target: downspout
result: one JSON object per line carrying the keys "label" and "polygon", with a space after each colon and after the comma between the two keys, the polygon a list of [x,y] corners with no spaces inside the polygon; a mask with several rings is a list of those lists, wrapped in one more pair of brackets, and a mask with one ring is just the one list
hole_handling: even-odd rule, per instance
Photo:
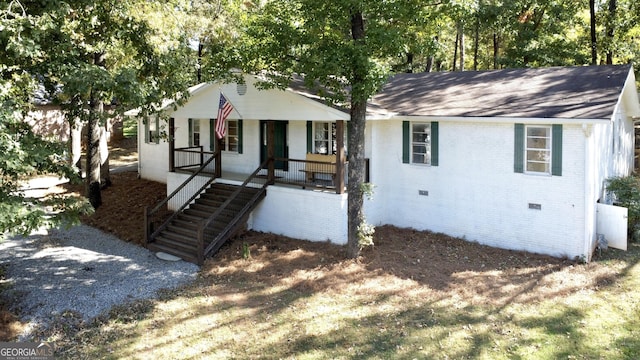
{"label": "downspout", "polygon": [[140,122],[141,124],[140,118],[136,117],[137,127],[137,149],[138,155],[137,174],[137,178],[140,179],[141,177],[142,161],[141,157],[142,153],[141,148],[141,144],[142,140],[141,139],[144,135],[144,131],[143,129],[143,134],[140,134],[140,128],[144,129],[144,124],[143,124],[142,128]]}
{"label": "downspout", "polygon": [[[584,248],[583,253],[587,262],[591,260],[593,237],[595,234],[595,228],[596,224],[592,224],[586,220],[590,219],[589,209],[593,209],[595,215],[593,218],[597,224],[597,209],[595,209],[596,204],[590,204],[591,198],[583,197],[584,205],[584,217],[585,221],[584,226],[584,236],[586,241],[583,242],[585,248]],[[589,139],[592,135],[593,131],[593,124],[582,123],[582,128],[585,140],[584,145],[584,195],[590,194],[590,180],[589,182],[590,171],[589,171],[591,164],[589,164]],[[594,234],[590,233],[594,230]]]}
{"label": "downspout", "polygon": [[632,147],[633,151],[633,170],[635,173],[636,169],[636,162],[635,160],[637,143],[636,145],[636,127],[640,125],[640,116],[631,116],[632,127],[633,135],[632,137],[633,141]]}

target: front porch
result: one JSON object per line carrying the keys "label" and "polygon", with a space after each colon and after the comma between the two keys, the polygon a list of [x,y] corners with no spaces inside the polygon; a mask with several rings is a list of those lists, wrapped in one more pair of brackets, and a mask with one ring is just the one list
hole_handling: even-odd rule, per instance
{"label": "front porch", "polygon": [[[215,164],[220,154],[201,151],[196,158],[205,160],[196,170],[191,166],[182,166],[167,175],[167,188],[170,194],[154,208],[145,210],[146,236],[148,247],[157,251],[169,252],[186,260],[202,264],[204,258],[214,253],[228,239],[243,228],[266,232],[313,241],[326,241],[345,245],[347,238],[347,205],[348,197],[342,184],[339,190],[335,184],[341,182],[337,179],[318,179],[323,173],[309,176],[307,171],[301,171],[295,164],[318,165],[311,161],[274,158],[266,160],[250,175],[234,172],[223,172]],[[277,160],[286,165],[286,169],[275,169],[274,164]],[[192,148],[188,153],[191,157],[196,153]],[[314,172],[325,171],[320,168],[312,168]]]}
{"label": "front porch", "polygon": [[[348,167],[345,151],[344,138],[344,121],[337,121],[335,125],[336,129],[336,149],[335,154],[321,154],[307,153],[305,159],[276,156],[275,144],[275,121],[266,121],[266,129],[264,143],[264,153],[262,157],[268,159],[258,171],[256,180],[263,179],[270,185],[288,186],[303,189],[327,191],[342,194],[346,192]],[[249,174],[225,169],[223,152],[206,151],[203,146],[175,147],[175,126],[172,118],[169,122],[169,173],[181,173],[192,174],[196,172],[200,175],[231,181],[244,181]],[[364,159],[365,165],[365,182],[369,182],[369,159]],[[216,142],[215,149],[223,149],[220,139],[211,140]]]}
{"label": "front porch", "polygon": [[[259,171],[257,177],[265,181],[269,181],[270,185],[278,185],[310,190],[318,190],[340,194],[346,192],[348,166],[348,162],[344,163],[342,177],[338,177],[339,169],[338,163],[305,159],[273,158],[273,168],[264,168]],[[170,166],[170,173],[192,174],[198,172],[202,165],[209,162],[198,175],[217,178],[221,180],[242,183],[249,174],[231,171],[226,171],[221,165],[218,173],[215,159],[210,161],[216,154],[212,152],[203,150],[202,146],[187,148],[178,148],[174,150]],[[365,159],[365,182],[369,182],[369,159]]]}
{"label": "front porch", "polygon": [[[305,159],[276,156],[274,143],[282,146],[287,141],[274,141],[275,121],[264,121],[264,136],[261,141],[260,164],[256,164],[253,172],[237,171],[239,160],[245,157],[244,168],[250,169],[258,154],[251,156],[241,151],[230,153],[220,139],[213,139],[216,151],[206,151],[202,145],[183,147],[175,147],[175,125],[171,119],[169,125],[169,161],[166,179],[168,196],[154,208],[145,210],[146,236],[148,247],[157,251],[168,252],[201,265],[205,257],[212,255],[229,238],[244,228],[267,232],[314,241],[328,241],[339,244],[347,243],[347,203],[348,197],[346,193],[348,164],[346,160],[343,138],[344,122],[339,120],[335,126],[337,135],[336,148],[333,154],[307,153]],[[235,159],[235,166],[225,170],[224,163]],[[365,181],[368,181],[368,161],[364,158],[365,166]],[[288,155],[288,148],[285,148],[280,154]]]}
{"label": "front porch", "polygon": [[[182,256],[200,263],[235,233],[245,228],[309,240],[345,243],[347,236],[347,176],[349,164],[346,160],[346,124],[349,114],[290,91],[260,90],[251,85],[256,81],[247,77],[248,91],[239,93],[232,84],[205,84],[192,91],[192,96],[185,105],[167,111],[164,125],[157,119],[144,125],[145,154],[148,160],[142,170],[166,181],[168,197],[146,212],[147,243],[159,250],[174,251]],[[223,125],[217,125],[215,101],[221,98],[222,90],[233,108]],[[366,177],[368,182],[368,161],[363,158]],[[161,133],[167,141],[163,147],[158,139]],[[218,126],[224,127],[224,131],[218,131]]]}

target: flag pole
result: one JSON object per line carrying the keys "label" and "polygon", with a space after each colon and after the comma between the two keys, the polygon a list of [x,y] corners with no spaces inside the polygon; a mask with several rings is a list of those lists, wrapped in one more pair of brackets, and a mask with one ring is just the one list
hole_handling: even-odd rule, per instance
{"label": "flag pole", "polygon": [[220,86],[219,87],[219,93],[225,97],[225,98],[236,112],[239,116],[239,118],[242,118],[242,116],[239,111],[237,107],[234,105],[233,104],[226,95],[224,95],[222,90]]}
{"label": "flag pole", "polygon": [[219,86],[219,91],[220,93],[218,110],[215,127],[215,131],[217,139],[222,139],[226,134],[226,119],[234,109],[233,105],[224,95],[221,88]]}

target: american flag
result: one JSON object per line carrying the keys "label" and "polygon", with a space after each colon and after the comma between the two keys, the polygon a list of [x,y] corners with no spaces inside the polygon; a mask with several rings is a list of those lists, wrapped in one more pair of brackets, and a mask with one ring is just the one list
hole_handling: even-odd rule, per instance
{"label": "american flag", "polygon": [[229,101],[225,97],[221,92],[220,97],[219,106],[216,123],[215,129],[216,135],[218,139],[222,139],[225,135],[226,131],[225,121],[227,117],[233,109],[233,107]]}

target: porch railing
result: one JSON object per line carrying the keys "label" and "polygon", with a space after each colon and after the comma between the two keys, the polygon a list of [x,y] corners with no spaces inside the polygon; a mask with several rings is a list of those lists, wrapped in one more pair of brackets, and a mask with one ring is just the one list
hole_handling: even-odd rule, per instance
{"label": "porch railing", "polygon": [[206,162],[208,165],[201,171],[208,173],[213,173],[215,163],[208,161],[215,157],[216,153],[212,152],[204,151],[203,146],[194,146],[192,147],[174,148],[173,165],[173,170],[196,170]]}
{"label": "porch railing", "polygon": [[[306,160],[301,159],[279,158],[275,158],[273,163],[274,167],[274,183],[296,186],[303,188],[303,189],[312,188],[332,190],[336,190],[337,181],[337,167],[335,163]],[[217,153],[204,151],[202,146],[196,147],[187,147],[174,149],[174,168],[179,171],[192,172],[197,171],[204,163],[208,164],[200,171],[203,175],[215,174],[215,162],[209,161],[215,157]],[[370,182],[369,171],[369,159],[365,159],[365,182]],[[259,177],[265,178],[269,176],[265,165],[257,175]],[[346,187],[348,180],[348,161],[344,167],[344,183]]]}
{"label": "porch railing", "polygon": [[[210,174],[207,169],[211,168],[218,153],[216,152],[207,160],[202,163],[183,183],[164,199],[151,209],[145,207],[145,240],[147,244],[158,235],[161,231],[165,229],[169,222],[174,219],[177,215],[194,201],[200,194],[204,190],[211,185],[216,178]],[[168,210],[168,204],[172,201],[182,204],[180,208],[172,212]],[[208,180],[201,184],[196,177],[204,173],[206,173]]]}
{"label": "porch railing", "polygon": [[[275,169],[274,176],[274,182],[280,184],[298,186],[304,189],[308,188],[329,189],[336,189],[337,179],[337,167],[335,163],[331,163],[298,159],[274,158],[274,165]],[[369,182],[369,159],[365,159],[365,182]],[[345,187],[348,182],[348,161],[344,168],[344,181]],[[260,174],[267,177],[267,170],[264,168]]]}

